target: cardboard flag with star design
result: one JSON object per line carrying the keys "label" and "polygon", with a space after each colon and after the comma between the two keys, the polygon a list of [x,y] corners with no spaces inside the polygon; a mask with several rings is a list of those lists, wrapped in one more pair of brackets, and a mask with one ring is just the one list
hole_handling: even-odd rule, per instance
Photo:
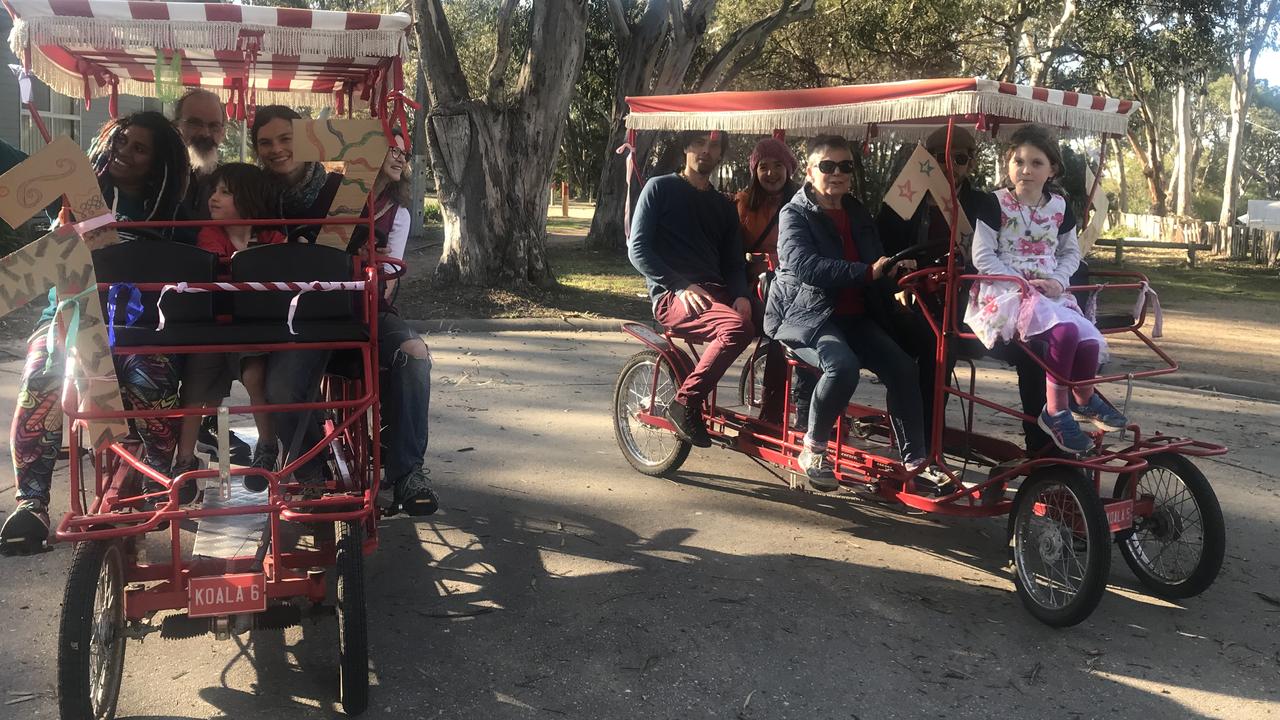
{"label": "cardboard flag with star design", "polygon": [[[952,196],[945,170],[922,144],[918,143],[899,176],[891,183],[883,202],[904,219],[911,219],[926,195],[931,195],[949,224],[952,211]],[[958,213],[959,227],[958,244],[963,247],[969,247],[974,231],[962,210]]]}

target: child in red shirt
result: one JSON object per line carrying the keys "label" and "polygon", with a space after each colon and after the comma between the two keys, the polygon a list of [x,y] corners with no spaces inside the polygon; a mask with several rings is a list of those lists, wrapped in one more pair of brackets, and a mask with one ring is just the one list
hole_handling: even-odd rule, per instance
{"label": "child in red shirt", "polygon": [[[267,405],[265,394],[266,353],[206,354],[188,355],[183,376],[182,397],[183,407],[216,407],[229,394],[232,379],[238,376],[247,391],[252,405]],[[228,163],[215,170],[209,180],[212,191],[208,201],[210,220],[264,219],[278,216],[275,188],[258,166],[245,163]],[[198,247],[218,255],[222,261],[252,245],[276,244],[286,242],[286,235],[273,227],[231,226],[210,225],[200,230],[197,239]],[[254,413],[258,436],[251,467],[274,471],[277,465],[278,449],[269,413]],[[174,475],[200,467],[194,452],[201,417],[187,415],[183,420],[174,467]],[[265,482],[245,483],[264,488]]]}

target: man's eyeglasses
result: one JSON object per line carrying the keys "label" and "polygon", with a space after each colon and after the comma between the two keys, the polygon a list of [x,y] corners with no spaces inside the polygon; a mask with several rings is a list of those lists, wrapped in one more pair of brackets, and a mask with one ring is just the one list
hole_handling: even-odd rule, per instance
{"label": "man's eyeglasses", "polygon": [[216,134],[222,132],[224,128],[224,122],[218,121],[204,122],[194,118],[183,118],[180,122],[186,129],[194,131],[206,130],[211,134]]}
{"label": "man's eyeglasses", "polygon": [[825,175],[833,174],[838,170],[842,173],[848,175],[854,173],[855,165],[852,160],[847,160],[838,162],[831,160],[822,160],[817,165],[818,170]]}
{"label": "man's eyeglasses", "polygon": [[[952,157],[953,165],[968,165],[974,158],[972,154],[965,152],[953,152]],[[934,153],[935,159],[941,164],[946,165],[946,153]]]}

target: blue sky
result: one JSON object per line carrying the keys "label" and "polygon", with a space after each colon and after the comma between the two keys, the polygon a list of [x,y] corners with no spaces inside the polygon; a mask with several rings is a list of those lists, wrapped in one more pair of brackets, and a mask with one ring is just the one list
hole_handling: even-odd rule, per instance
{"label": "blue sky", "polygon": [[1259,58],[1256,68],[1256,76],[1260,79],[1267,80],[1272,87],[1280,86],[1280,51],[1272,50],[1266,50]]}

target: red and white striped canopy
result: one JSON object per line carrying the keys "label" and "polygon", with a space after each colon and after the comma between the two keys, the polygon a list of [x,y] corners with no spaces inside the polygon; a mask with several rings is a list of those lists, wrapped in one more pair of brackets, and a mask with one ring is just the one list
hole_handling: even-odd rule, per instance
{"label": "red and white striped canopy", "polygon": [[639,130],[715,130],[764,134],[777,128],[802,135],[828,132],[861,133],[871,128],[890,137],[919,138],[954,116],[969,121],[988,136],[993,128],[1004,131],[1029,122],[1057,128],[1068,134],[1124,133],[1130,116],[1139,103],[1100,96],[972,78],[946,78],[824,88],[752,92],[719,92],[677,95],[628,97],[627,128]]}
{"label": "red and white striped canopy", "polygon": [[330,105],[337,94],[366,94],[378,68],[391,70],[391,61],[407,51],[406,33],[411,19],[406,15],[324,11],[212,3],[111,0],[1,0],[15,20],[9,43],[19,59],[51,88],[69,96],[99,97],[110,94],[113,81],[119,93],[152,96],[158,59],[171,66],[174,53],[180,53],[180,79],[172,79],[175,85],[206,87],[227,99],[241,86],[260,104]]}

